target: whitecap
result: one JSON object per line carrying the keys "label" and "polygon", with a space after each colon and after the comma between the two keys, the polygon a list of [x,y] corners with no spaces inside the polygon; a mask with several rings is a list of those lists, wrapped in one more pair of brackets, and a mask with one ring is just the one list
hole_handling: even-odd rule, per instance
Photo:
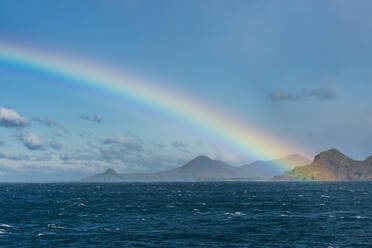
{"label": "whitecap", "polygon": [[50,235],[54,235],[57,233],[51,232],[41,232],[43,233],[38,233],[37,236],[43,236]]}
{"label": "whitecap", "polygon": [[48,224],[48,228],[57,229],[64,229],[64,227],[56,225],[57,224]]}
{"label": "whitecap", "polygon": [[223,213],[226,215],[235,216],[239,216],[246,215],[240,212],[233,212],[235,213],[228,212]]}
{"label": "whitecap", "polygon": [[238,215],[246,215],[240,212],[236,212],[233,214]]}
{"label": "whitecap", "polygon": [[356,219],[368,219],[368,217],[362,216],[355,216]]}
{"label": "whitecap", "polygon": [[13,228],[13,226],[6,224],[0,224],[0,227]]}

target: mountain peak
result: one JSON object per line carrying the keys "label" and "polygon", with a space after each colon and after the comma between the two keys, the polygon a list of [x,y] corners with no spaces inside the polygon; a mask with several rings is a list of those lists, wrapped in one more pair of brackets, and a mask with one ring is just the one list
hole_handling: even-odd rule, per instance
{"label": "mountain peak", "polygon": [[193,159],[189,162],[182,166],[174,170],[174,172],[179,173],[183,173],[189,176],[194,176],[195,178],[206,177],[238,177],[237,168],[236,168],[218,160],[213,160],[205,155],[200,155]]}
{"label": "mountain peak", "polygon": [[215,162],[215,160],[213,160],[208,157],[204,155],[199,155],[201,156],[198,156],[193,159],[180,168],[194,168],[194,169],[206,166],[209,166]]}
{"label": "mountain peak", "polygon": [[200,155],[196,157],[189,162],[189,163],[194,162],[209,162],[213,160],[208,157],[209,156],[202,155]]}
{"label": "mountain peak", "polygon": [[114,169],[110,168],[106,170],[103,174],[118,174]]}
{"label": "mountain peak", "polygon": [[351,160],[351,159],[339,151],[340,150],[335,149],[332,149],[322,152],[315,156],[314,161],[314,162],[323,161],[332,161],[347,160]]}
{"label": "mountain peak", "polygon": [[117,173],[114,169],[110,168],[105,171],[105,172],[91,176],[87,177],[82,179],[82,181],[91,182],[101,182],[105,181],[110,182],[115,181],[119,181],[120,179],[121,174]]}

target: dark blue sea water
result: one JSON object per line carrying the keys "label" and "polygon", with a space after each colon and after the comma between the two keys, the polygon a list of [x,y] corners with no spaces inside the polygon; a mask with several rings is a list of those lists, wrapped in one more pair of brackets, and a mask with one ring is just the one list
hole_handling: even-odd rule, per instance
{"label": "dark blue sea water", "polygon": [[372,182],[298,182],[288,183],[258,182],[233,183],[225,182],[209,183],[129,183],[107,184],[0,184],[0,247],[372,247]]}

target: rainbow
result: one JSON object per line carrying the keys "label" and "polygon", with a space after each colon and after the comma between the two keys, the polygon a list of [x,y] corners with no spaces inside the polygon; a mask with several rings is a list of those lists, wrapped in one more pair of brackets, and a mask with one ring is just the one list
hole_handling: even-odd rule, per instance
{"label": "rainbow", "polygon": [[[216,108],[207,105],[187,95],[165,87],[153,81],[129,74],[117,69],[81,60],[77,58],[48,53],[38,50],[21,46],[16,46],[5,43],[0,43],[0,63],[10,66],[38,72],[48,75],[66,79],[71,83],[83,85],[123,97],[130,98],[140,103],[161,109],[169,114],[190,122],[197,127],[207,130],[217,136],[225,142],[235,147],[245,154],[258,158],[267,160],[274,159],[287,155],[297,150],[265,131],[252,126],[222,112]],[[284,163],[277,166],[286,169],[290,166]]]}

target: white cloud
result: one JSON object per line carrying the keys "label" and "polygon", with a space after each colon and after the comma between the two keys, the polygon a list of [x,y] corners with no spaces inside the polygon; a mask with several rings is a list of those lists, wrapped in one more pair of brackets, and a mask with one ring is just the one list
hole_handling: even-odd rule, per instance
{"label": "white cloud", "polygon": [[27,119],[18,113],[13,109],[4,107],[0,107],[0,126],[7,127],[7,128],[12,127],[25,127],[29,125],[29,123]]}
{"label": "white cloud", "polygon": [[32,132],[20,132],[18,136],[18,138],[23,144],[26,147],[30,150],[44,150],[44,145],[42,141],[37,134],[36,134]]}

